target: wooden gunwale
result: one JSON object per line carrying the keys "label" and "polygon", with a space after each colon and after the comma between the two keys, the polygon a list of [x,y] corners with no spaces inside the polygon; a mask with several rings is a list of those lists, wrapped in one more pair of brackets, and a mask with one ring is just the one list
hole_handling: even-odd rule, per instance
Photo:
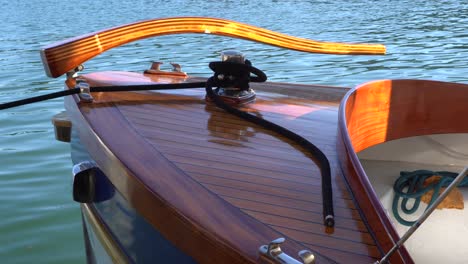
{"label": "wooden gunwale", "polygon": [[[414,136],[449,133],[468,133],[468,125],[465,118],[468,114],[468,109],[464,105],[468,97],[468,85],[443,82],[418,80],[383,80],[364,84],[348,92],[345,96],[340,106],[338,144],[343,170],[357,200],[366,214],[367,221],[385,250],[387,252],[400,237],[387,217],[385,211],[371,185],[356,153],[366,148],[395,139]],[[406,249],[401,248],[398,257],[394,256],[392,261],[398,262],[408,262],[412,261]]]}

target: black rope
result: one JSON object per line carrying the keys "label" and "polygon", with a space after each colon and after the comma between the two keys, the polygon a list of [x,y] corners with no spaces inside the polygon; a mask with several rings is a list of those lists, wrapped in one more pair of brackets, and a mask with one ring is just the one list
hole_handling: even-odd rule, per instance
{"label": "black rope", "polygon": [[205,87],[206,82],[192,82],[188,83],[182,83],[160,84],[138,85],[111,86],[90,87],[90,92],[111,92],[134,91],[157,90],[187,89],[190,88],[200,88]]}
{"label": "black rope", "polygon": [[[193,82],[189,83],[181,83],[161,84],[139,85],[112,86],[106,86],[90,87],[90,92],[114,92],[133,91],[156,90],[182,89],[195,88],[200,88],[204,87],[206,82]],[[66,90],[43,95],[33,97],[10,102],[0,104],[0,110],[16,107],[24,105],[48,100],[66,96],[81,93],[81,88],[73,88]]]}
{"label": "black rope", "polygon": [[[225,103],[213,90],[213,86],[223,86],[223,82],[218,76],[223,73],[215,70],[215,75],[207,80],[205,89],[208,96],[218,107],[223,109],[228,112],[248,121],[259,125],[269,130],[274,131],[283,136],[292,140],[305,148],[312,156],[316,158],[320,166],[321,171],[323,210],[324,224],[329,227],[334,227],[334,218],[333,203],[331,181],[331,171],[329,162],[325,154],[317,147],[309,141],[301,136],[281,126],[261,118],[235,108]],[[258,76],[256,78],[262,82],[266,80],[266,75],[258,69],[249,65],[251,72]],[[236,80],[229,80],[228,85]],[[212,66],[214,64],[210,63],[210,67],[214,70]],[[230,63],[230,67],[235,64]],[[216,65],[220,65],[218,61]]]}
{"label": "black rope", "polygon": [[[262,71],[252,66],[251,62],[249,60],[245,60],[245,64],[229,61],[210,62],[208,67],[214,71],[214,81],[216,86],[222,85],[224,87],[234,87],[240,90],[245,90],[249,89],[249,82],[265,82],[267,78],[266,74]],[[254,76],[249,75],[252,73]]]}
{"label": "black rope", "polygon": [[70,89],[62,91],[52,93],[33,97],[19,100],[6,103],[0,104],[0,110],[2,110],[19,106],[33,103],[52,99],[80,93],[80,89],[78,88],[72,88],[74,89]]}

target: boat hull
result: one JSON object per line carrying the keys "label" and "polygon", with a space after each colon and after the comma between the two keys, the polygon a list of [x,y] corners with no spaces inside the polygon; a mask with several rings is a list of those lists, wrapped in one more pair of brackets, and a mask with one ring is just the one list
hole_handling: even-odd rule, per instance
{"label": "boat hull", "polygon": [[96,165],[93,175],[95,181],[96,191],[95,201],[91,203],[81,203],[81,209],[83,220],[83,229],[88,263],[153,263],[156,261],[164,263],[196,263],[191,257],[179,250],[139,214],[115,187],[93,159],[82,144],[75,129],[72,134],[71,147],[72,162],[76,165],[84,161],[89,162]]}
{"label": "boat hull", "polygon": [[[337,225],[333,228],[324,228],[322,215],[320,168],[303,149],[279,135],[232,116],[206,102],[203,88],[173,91],[104,93],[95,93],[93,103],[81,102],[77,96],[66,99],[66,107],[77,135],[90,157],[121,197],[119,206],[106,209],[112,211],[122,207],[131,209],[183,255],[201,263],[255,263],[260,261],[258,248],[279,237],[286,237],[286,242],[282,247],[290,256],[303,249],[310,249],[322,263],[372,263],[381,258],[399,237],[391,228],[380,228],[387,221],[369,201],[362,198],[357,175],[361,172],[353,166],[343,166],[338,159],[350,151],[344,147],[338,120],[338,104],[348,89],[331,87],[267,83],[253,86],[257,91],[257,102],[243,107],[248,111],[303,135],[326,153],[332,167],[333,196]],[[190,82],[200,79],[122,72],[104,72],[80,76],[92,86]],[[392,263],[413,263],[403,247],[392,258]],[[97,206],[98,216],[104,219]],[[130,235],[119,233],[118,238]]]}

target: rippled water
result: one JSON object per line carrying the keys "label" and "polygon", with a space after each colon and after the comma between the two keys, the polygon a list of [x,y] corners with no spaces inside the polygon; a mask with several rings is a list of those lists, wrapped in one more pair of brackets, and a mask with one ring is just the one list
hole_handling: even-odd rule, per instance
{"label": "rippled water", "polygon": [[[210,16],[236,20],[292,35],[326,41],[361,42],[373,42],[387,45],[388,56],[345,56],[306,54],[243,41],[203,35],[168,36],[136,42],[108,52],[85,64],[88,72],[98,70],[129,70],[140,71],[147,68],[151,60],[173,61],[181,63],[185,71],[200,76],[209,74],[207,63],[218,57],[220,50],[234,48],[243,51],[257,67],[266,71],[270,80],[330,85],[351,86],[374,79],[391,78],[416,78],[468,83],[468,1],[455,0],[441,1],[414,0],[400,1],[385,0],[377,1],[352,0],[320,1],[220,1],[138,1],[112,0],[106,1],[0,0],[0,102],[57,91],[62,88],[63,79],[50,79],[44,75],[39,53],[41,46],[66,38],[138,20],[172,16]],[[61,99],[49,101],[0,112],[0,263],[84,263],[84,251],[80,223],[79,206],[71,200],[71,182],[69,146],[54,140],[50,117],[64,108]]]}

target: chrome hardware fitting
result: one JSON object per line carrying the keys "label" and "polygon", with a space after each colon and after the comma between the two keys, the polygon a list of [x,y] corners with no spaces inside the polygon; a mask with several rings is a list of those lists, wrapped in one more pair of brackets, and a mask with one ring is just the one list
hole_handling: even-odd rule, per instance
{"label": "chrome hardware fitting", "polygon": [[303,262],[301,262],[291,257],[282,251],[280,245],[285,242],[285,238],[277,238],[269,243],[268,245],[262,245],[259,249],[260,256],[271,262],[275,263],[288,264],[315,264],[315,256],[308,250],[303,250],[299,252],[299,256]]}
{"label": "chrome hardware fitting", "polygon": [[172,71],[175,72],[182,72],[181,67],[181,65],[177,63],[170,62],[170,63],[172,66],[173,67]]}
{"label": "chrome hardware fitting", "polygon": [[157,75],[164,76],[168,76],[187,77],[187,74],[181,70],[181,66],[180,64],[171,62],[172,67],[172,71],[167,71],[161,70],[161,66],[164,62],[153,61],[151,65],[150,69],[144,71],[145,74]]}
{"label": "chrome hardware fitting", "polygon": [[97,168],[97,164],[93,161],[82,161],[82,162],[75,164],[72,168],[72,173],[74,177],[83,172],[88,171],[91,169]]}
{"label": "chrome hardware fitting", "polygon": [[76,88],[79,88],[80,90],[79,96],[80,100],[81,101],[87,103],[93,102],[93,98],[91,94],[90,93],[90,87],[88,83],[84,81],[81,81],[76,84]]}
{"label": "chrome hardware fitting", "polygon": [[73,166],[72,170],[73,176],[73,199],[78,202],[83,203],[89,203],[94,202],[96,194],[96,185],[95,172],[97,168],[96,162],[88,161],[83,161]]}
{"label": "chrome hardware fitting", "polygon": [[160,71],[160,65],[164,64],[162,63],[164,62],[153,61],[151,65],[151,66],[150,70],[159,71]]}
{"label": "chrome hardware fitting", "polygon": [[244,64],[245,62],[245,56],[241,52],[234,50],[226,50],[221,53],[221,61],[225,61],[236,62]]}
{"label": "chrome hardware fitting", "polygon": [[[221,97],[226,103],[236,105],[243,105],[254,101],[256,96],[254,89],[241,90],[236,87],[223,87],[225,88],[217,87],[214,91],[217,95]],[[234,50],[227,50],[221,52],[221,61],[235,62],[238,63],[245,64],[246,60],[244,54],[238,51]],[[217,76],[218,80],[222,81],[227,80],[232,81],[235,77],[231,75],[218,74]]]}
{"label": "chrome hardware fitting", "polygon": [[307,250],[300,250],[298,254],[304,264],[314,264],[315,262],[315,257],[311,251]]}
{"label": "chrome hardware fitting", "polygon": [[83,69],[84,71],[84,66],[82,65],[80,65],[78,66],[72,70],[66,73],[67,79],[72,79],[78,77],[78,72],[82,71]]}

